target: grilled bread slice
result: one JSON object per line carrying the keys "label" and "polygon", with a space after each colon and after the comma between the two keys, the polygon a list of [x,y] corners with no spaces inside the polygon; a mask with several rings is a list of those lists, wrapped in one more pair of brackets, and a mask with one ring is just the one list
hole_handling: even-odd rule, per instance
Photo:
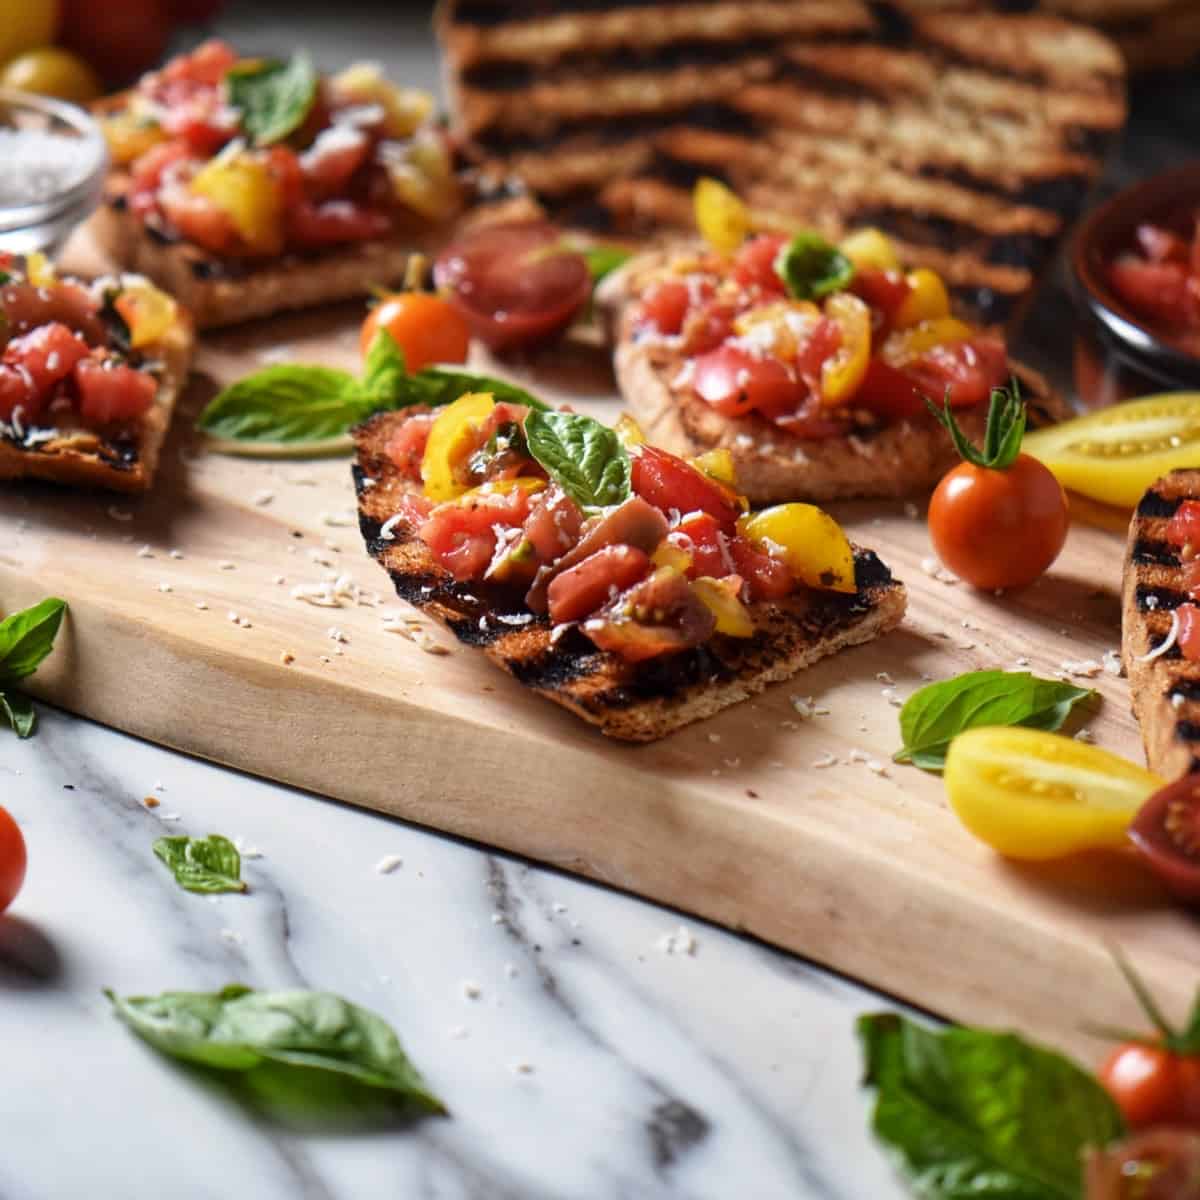
{"label": "grilled bread slice", "polygon": [[[685,357],[661,340],[638,340],[634,335],[633,308],[642,278],[651,277],[676,251],[667,249],[638,256],[601,284],[597,297],[615,335],[614,365],[621,393],[651,442],[686,458],[720,448],[730,450],[740,490],[756,505],[799,499],[817,501],[862,497],[903,497],[929,490],[960,459],[948,434],[930,415],[866,428],[851,435],[815,439],[798,437],[756,413],[734,418],[722,415],[697,396],[681,370]],[[1070,414],[1065,404],[1038,372],[1014,362],[1011,369],[1028,404],[1029,425],[1035,428],[1060,421]],[[965,435],[980,443],[986,423],[986,404],[955,414]]]}
{"label": "grilled bread slice", "polygon": [[1182,583],[1182,565],[1177,548],[1166,541],[1167,525],[1184,500],[1200,500],[1200,469],[1177,470],[1159,480],[1141,499],[1130,526],[1124,566],[1122,625],[1122,658],[1130,686],[1133,711],[1140,725],[1149,767],[1169,780],[1200,770],[1200,664],[1184,658],[1177,643],[1148,661],[1145,656],[1166,643],[1176,620],[1174,611],[1189,600]]}
{"label": "grilled bread slice", "polygon": [[1062,231],[1080,209],[1104,152],[1124,121],[1123,62],[1114,45],[1089,28],[1039,14],[905,10],[900,2],[866,4],[855,0],[765,0],[656,5],[631,2],[574,4],[550,12],[540,3],[443,0],[437,23],[446,50],[447,90],[466,152],[485,181],[522,180],[559,221],[635,238],[692,225],[690,188],[700,174],[721,177],[767,220],[814,227],[833,239],[855,225],[879,225],[895,237],[907,262],[933,267],[947,280],[962,310],[987,324],[1013,317]]}
{"label": "grilled bread slice", "polygon": [[855,549],[857,593],[846,594],[802,590],[780,602],[750,605],[757,631],[750,639],[715,635],[705,644],[672,656],[631,664],[600,650],[573,627],[555,632],[546,617],[533,615],[513,593],[483,584],[459,584],[435,563],[411,526],[402,521],[389,525],[387,539],[380,532],[399,510],[406,488],[385,450],[404,413],[378,414],[356,431],[357,462],[354,468],[361,529],[368,551],[390,575],[399,596],[453,631],[462,643],[480,648],[488,658],[537,693],[565,707],[608,736],[624,741],[649,742],[756,694],[832,653],[866,642],[898,626],[906,607],[905,589],[871,550]]}

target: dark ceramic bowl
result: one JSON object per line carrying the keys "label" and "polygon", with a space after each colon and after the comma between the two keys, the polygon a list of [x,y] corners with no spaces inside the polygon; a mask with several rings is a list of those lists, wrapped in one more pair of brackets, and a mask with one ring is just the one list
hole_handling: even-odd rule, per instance
{"label": "dark ceramic bowl", "polygon": [[1086,216],[1073,238],[1070,254],[1074,290],[1082,318],[1075,349],[1075,383],[1080,398],[1088,409],[1131,397],[1164,390],[1200,390],[1200,359],[1149,325],[1114,293],[1107,282],[1107,267],[1117,255],[1135,245],[1135,229],[1142,221],[1165,221],[1191,203],[1200,208],[1200,161],[1152,177],[1121,192]]}

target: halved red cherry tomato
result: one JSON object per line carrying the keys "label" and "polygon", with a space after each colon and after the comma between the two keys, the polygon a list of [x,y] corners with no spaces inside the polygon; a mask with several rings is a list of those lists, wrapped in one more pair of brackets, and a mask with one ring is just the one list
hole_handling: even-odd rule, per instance
{"label": "halved red cherry tomato", "polygon": [[878,341],[891,330],[897,313],[913,289],[902,272],[871,269],[856,271],[848,289],[864,300],[872,310],[872,327]]}
{"label": "halved red cherry tomato", "polygon": [[1200,1056],[1178,1055],[1163,1047],[1131,1042],[1116,1047],[1098,1070],[1098,1078],[1117,1104],[1130,1128],[1139,1129],[1160,1125],[1200,1128]]}
{"label": "halved red cherry tomato", "polygon": [[662,335],[672,336],[680,333],[691,302],[691,296],[687,284],[681,279],[672,279],[659,280],[648,288],[642,300],[636,323],[641,326],[649,326]]}
{"label": "halved red cherry tomato", "polygon": [[722,526],[714,516],[707,512],[697,511],[686,514],[669,539],[691,554],[692,562],[687,574],[690,579],[705,576],[719,579],[734,572],[733,564],[721,542]]}
{"label": "halved red cherry tomato", "polygon": [[773,356],[756,356],[736,346],[725,344],[695,359],[693,386],[698,396],[723,415],[733,417],[757,410],[768,415],[792,410],[803,401],[805,393],[791,368]]}
{"label": "halved red cherry tomato", "polygon": [[733,276],[741,286],[756,286],[768,292],[784,293],[785,286],[774,265],[780,251],[788,239],[782,235],[770,234],[760,234],[747,241],[737,252],[733,265]]}
{"label": "halved red cherry tomato", "polygon": [[586,304],[591,294],[591,276],[585,257],[563,246],[561,231],[546,222],[523,222],[484,226],[465,235],[442,252],[435,263],[434,278],[438,289],[446,291],[476,336],[496,350],[541,343],[564,328]]}
{"label": "halved red cherry tomato", "polygon": [[599,609],[615,594],[624,591],[649,574],[652,568],[649,557],[642,551],[626,545],[604,547],[576,565],[556,576],[549,585],[547,595],[550,619],[556,624],[580,620]]}
{"label": "halved red cherry tomato", "polygon": [[362,326],[360,336],[360,350],[365,357],[380,328],[388,331],[403,353],[407,370],[413,373],[436,363],[461,363],[466,361],[469,348],[469,328],[457,308],[439,296],[418,292],[402,292],[383,297],[369,313]]}
{"label": "halved red cherry tomato", "polygon": [[634,493],[666,515],[675,510],[682,514],[698,511],[709,513],[727,534],[732,534],[739,514],[725,491],[716,483],[678,457],[656,447],[643,444],[632,456],[631,482]]}
{"label": "halved red cherry tomato", "polygon": [[79,396],[81,417],[88,425],[104,425],[113,422],[130,420],[141,416],[153,403],[157,388],[156,380],[148,374],[126,365],[86,358],[76,363],[74,377]]}
{"label": "halved red cherry tomato", "polygon": [[936,346],[902,368],[921,394],[928,396],[940,405],[948,389],[951,407],[958,409],[972,407],[987,402],[992,390],[1008,383],[1010,372],[1005,344],[997,338],[981,336],[965,341]]}
{"label": "halved red cherry tomato", "polygon": [[1090,1148],[1085,1157],[1085,1187],[1088,1200],[1197,1200],[1197,1182],[1200,1178],[1200,1136],[1185,1130],[1174,1128],[1155,1128],[1104,1149]]}
{"label": "halved red cherry tomato", "polygon": [[753,601],[765,601],[781,599],[795,591],[796,580],[788,566],[760,550],[745,538],[739,535],[732,539],[729,549],[738,574],[745,580]]}
{"label": "halved red cherry tomato", "polygon": [[1187,775],[1155,793],[1142,807],[1130,828],[1129,835],[1133,844],[1171,892],[1186,903],[1200,904],[1200,778]]}
{"label": "halved red cherry tomato", "polygon": [[6,809],[0,807],[0,914],[6,910],[19,892],[25,877],[27,862],[27,856],[24,838],[15,821]]}
{"label": "halved red cherry tomato", "polygon": [[1200,501],[1186,500],[1179,505],[1168,524],[1166,532],[1166,540],[1173,545],[1182,548],[1189,546],[1196,551],[1200,551]]}

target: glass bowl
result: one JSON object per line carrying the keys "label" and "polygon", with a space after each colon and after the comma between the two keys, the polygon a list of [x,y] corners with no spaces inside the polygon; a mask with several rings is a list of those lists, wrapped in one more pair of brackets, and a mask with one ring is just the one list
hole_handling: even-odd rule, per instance
{"label": "glass bowl", "polygon": [[0,87],[0,237],[0,250],[25,255],[39,250],[53,258],[74,228],[89,216],[100,201],[108,160],[106,143],[98,124],[87,112],[73,104]]}

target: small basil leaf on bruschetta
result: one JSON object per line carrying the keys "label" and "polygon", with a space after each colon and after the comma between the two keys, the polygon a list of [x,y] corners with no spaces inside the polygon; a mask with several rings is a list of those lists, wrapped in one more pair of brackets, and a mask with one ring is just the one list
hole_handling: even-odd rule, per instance
{"label": "small basil leaf on bruschetta", "polygon": [[315,100],[318,80],[313,64],[306,54],[300,53],[285,62],[270,60],[248,63],[233,68],[225,75],[231,106],[240,112],[242,126],[258,145],[268,145],[282,140],[299,128],[307,116]]}
{"label": "small basil leaf on bruschetta", "polygon": [[631,465],[629,456],[614,430],[585,415],[534,411],[526,418],[525,433],[530,453],[574,501],[586,510],[620,504],[631,496]]}
{"label": "small basil leaf on bruschetta", "polygon": [[792,297],[799,300],[814,300],[844,289],[854,276],[855,270],[853,263],[843,252],[816,233],[802,230],[781,248],[773,266]]}
{"label": "small basil leaf on bruschetta", "polygon": [[222,835],[213,834],[203,838],[180,836],[158,838],[153,845],[153,853],[168,867],[181,889],[202,893],[245,892],[248,886],[241,880],[241,857],[235,845]]}
{"label": "small basil leaf on bruschetta", "polygon": [[985,669],[928,685],[912,695],[902,708],[899,716],[903,747],[893,756],[896,762],[910,762],[921,769],[938,772],[944,768],[950,741],[968,729],[983,726],[1021,726],[1052,732],[1060,729],[1076,703],[1095,695],[1094,691],[1058,681],[1041,679],[1029,673]]}

